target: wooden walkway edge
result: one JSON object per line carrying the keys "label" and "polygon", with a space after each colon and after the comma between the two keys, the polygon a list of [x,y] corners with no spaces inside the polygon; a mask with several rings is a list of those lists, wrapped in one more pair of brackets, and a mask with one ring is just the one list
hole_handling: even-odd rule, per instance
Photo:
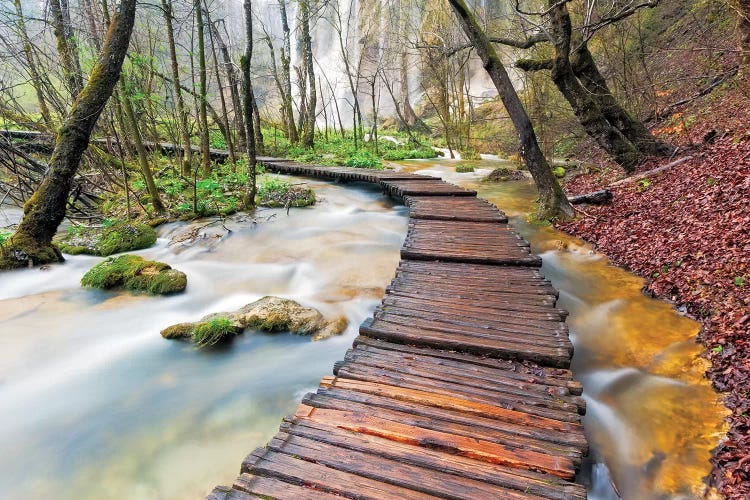
{"label": "wooden walkway edge", "polygon": [[266,445],[248,454],[233,485],[215,487],[209,500],[241,500],[255,498],[302,499],[411,499],[434,498],[469,499],[586,499],[586,489],[573,481],[588,447],[580,419],[586,408],[581,386],[568,370],[573,351],[565,322],[566,312],[555,307],[558,293],[540,272],[541,261],[507,223],[507,217],[496,207],[476,197],[476,193],[432,177],[389,171],[315,166],[270,158],[260,159],[268,171],[342,181],[377,182],[386,193],[401,200],[409,209],[409,227],[395,276],[374,315],[360,326],[360,334],[330,376],[324,377],[316,393],[305,395],[295,414],[284,419],[276,436]]}

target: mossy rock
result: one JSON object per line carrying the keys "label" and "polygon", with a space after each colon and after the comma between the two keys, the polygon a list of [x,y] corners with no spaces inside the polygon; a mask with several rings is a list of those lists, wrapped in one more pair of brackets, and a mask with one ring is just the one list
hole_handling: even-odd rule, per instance
{"label": "mossy rock", "polygon": [[207,347],[239,334],[246,328],[273,333],[286,331],[302,335],[312,335],[313,340],[321,340],[343,333],[348,325],[347,317],[341,316],[328,320],[316,309],[305,307],[292,300],[269,296],[247,305],[235,312],[224,312],[210,314],[193,323],[180,323],[167,327],[161,331],[162,338],[190,340],[200,347]]}
{"label": "mossy rock", "polygon": [[59,249],[53,245],[39,245],[34,239],[15,232],[0,245],[0,270],[9,270],[65,261]]}
{"label": "mossy rock", "polygon": [[508,181],[523,180],[527,177],[520,171],[514,169],[506,168],[501,167],[494,170],[483,179],[483,181],[490,182],[504,182]]}
{"label": "mossy rock", "polygon": [[558,178],[562,178],[566,176],[566,171],[564,167],[560,166],[559,166],[552,169],[553,174]]}
{"label": "mossy rock", "polygon": [[284,189],[267,192],[261,197],[258,204],[263,207],[278,208],[290,206],[299,208],[314,205],[316,201],[315,193],[312,189],[306,186],[291,186],[287,189]]}
{"label": "mossy rock", "polygon": [[141,291],[156,295],[162,295],[180,292],[186,288],[187,279],[185,274],[172,268],[164,263],[153,261],[148,261],[138,256],[128,254],[116,257],[111,257],[93,267],[81,279],[82,286],[104,289],[120,288],[135,291]]}
{"label": "mossy rock", "polygon": [[468,173],[476,171],[473,165],[461,164],[460,164],[455,167],[455,171],[458,173]]}
{"label": "mossy rock", "polygon": [[118,253],[148,248],[156,242],[157,235],[154,229],[148,225],[139,223],[134,224],[123,222],[118,222],[108,227],[100,228],[87,227],[77,228],[67,234],[56,239],[56,243],[62,252],[74,255],[83,254],[103,256],[107,256]]}

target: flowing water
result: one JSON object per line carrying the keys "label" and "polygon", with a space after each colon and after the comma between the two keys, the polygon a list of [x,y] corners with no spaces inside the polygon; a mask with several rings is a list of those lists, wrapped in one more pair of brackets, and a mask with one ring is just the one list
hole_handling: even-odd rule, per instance
{"label": "flowing water", "polygon": [[479,195],[497,205],[509,215],[511,223],[543,259],[543,272],[560,292],[558,306],[571,312],[567,320],[575,350],[572,367],[575,377],[583,383],[587,409],[584,421],[591,448],[590,457],[580,479],[589,485],[589,499],[615,499],[619,494],[626,499],[699,498],[703,492],[703,479],[710,472],[709,455],[725,430],[725,409],[703,375],[707,366],[700,356],[702,349],[694,340],[699,330],[699,324],[681,315],[666,302],[649,298],[642,293],[643,280],[609,263],[606,257],[593,251],[591,247],[552,228],[528,223],[528,215],[534,211],[535,188],[530,181],[493,184],[480,182],[480,178],[499,166],[514,168],[510,162],[482,161],[475,173],[456,173],[449,161],[414,161],[401,163],[404,169],[439,176],[449,181],[478,191]]}
{"label": "flowing water", "polygon": [[[236,219],[224,223],[232,232],[220,239],[211,236],[226,233],[219,223],[200,230],[208,235],[192,246],[168,245],[170,239],[202,224],[172,224],[161,228],[157,246],[136,253],[168,263],[188,274],[189,286],[185,294],[165,298],[81,289],[80,276],[101,258],[78,256],[47,270],[34,269],[0,274],[0,451],[0,498],[115,499],[201,499],[217,483],[231,484],[245,455],[268,440],[277,430],[281,417],[292,412],[302,395],[313,389],[350,345],[360,323],[373,312],[394,272],[407,225],[406,210],[385,200],[377,190],[355,185],[341,186],[311,181],[322,201],[311,209],[261,210],[256,224]],[[318,342],[289,334],[244,333],[225,349],[202,353],[188,344],[162,339],[159,330],[173,323],[196,320],[207,313],[235,309],[269,294],[291,298],[330,315],[345,314],[351,323],[345,335]],[[4,217],[19,218],[18,210],[0,213],[0,226]]]}
{"label": "flowing water", "polygon": [[[157,246],[137,253],[169,263],[189,274],[189,286],[186,294],[161,298],[80,289],[78,279],[98,258],[78,256],[47,270],[28,270],[0,275],[0,450],[0,490],[5,498],[146,499],[200,498],[217,482],[231,482],[244,455],[273,436],[282,416],[292,411],[302,394],[313,389],[350,344],[359,323],[372,312],[393,273],[406,229],[406,212],[364,186],[312,183],[323,201],[313,209],[261,211],[256,225],[238,218],[228,222],[229,236],[218,223],[201,230],[207,237],[190,246],[168,245],[169,240],[201,225],[172,224],[161,229]],[[591,446],[591,459],[581,475],[593,499],[618,498],[613,483],[625,499],[695,498],[700,495],[711,449],[723,431],[724,409],[702,375],[705,367],[694,339],[699,325],[677,313],[670,305],[641,294],[642,280],[614,266],[583,243],[549,228],[527,223],[526,215],[533,210],[534,188],[529,182],[484,184],[477,181],[499,162],[484,161],[476,174],[455,174],[450,162],[406,161],[403,168],[435,174],[479,191],[480,195],[501,207],[544,260],[543,272],[561,292],[559,305],[571,312],[568,322],[575,347],[573,373],[583,382],[588,408],[585,423]],[[157,331],[175,322],[194,320],[209,312],[235,309],[268,293],[288,297],[331,314],[346,314],[351,324],[344,336],[318,342],[287,334],[268,335],[247,332],[226,349],[202,353],[187,344],[162,340]],[[5,211],[2,216],[19,217],[18,212]]]}

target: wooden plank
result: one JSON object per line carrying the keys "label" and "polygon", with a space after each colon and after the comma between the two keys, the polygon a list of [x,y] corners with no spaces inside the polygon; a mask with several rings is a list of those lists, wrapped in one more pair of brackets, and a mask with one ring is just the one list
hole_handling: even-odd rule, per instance
{"label": "wooden plank", "polygon": [[[382,456],[398,462],[469,478],[543,497],[557,500],[585,498],[586,492],[583,486],[569,483],[554,476],[482,462],[422,447],[416,448],[411,445],[394,442],[386,439],[345,430],[318,422],[299,420],[301,421],[285,421],[281,427],[284,432],[344,448]],[[430,475],[429,471],[420,475]]]}
{"label": "wooden plank", "polygon": [[[295,458],[285,454],[262,449],[246,459],[243,463],[243,473],[249,473],[255,476],[262,476],[276,479],[280,481],[331,494],[335,494],[351,498],[364,498],[376,500],[401,500],[405,498],[424,499],[433,499],[434,497],[408,489],[381,482],[314,463]],[[234,483],[234,488],[243,490],[243,481]]]}
{"label": "wooden plank", "polygon": [[572,354],[570,349],[563,347],[532,346],[515,342],[494,339],[488,336],[470,335],[465,335],[434,330],[418,329],[384,322],[380,320],[366,320],[360,327],[360,334],[393,342],[441,349],[454,350],[491,357],[539,362],[561,368],[568,368]]}
{"label": "wooden plank", "polygon": [[[390,344],[385,345],[379,341],[362,337],[365,343],[357,342],[355,346],[346,353],[345,359],[355,359],[361,356],[375,357],[385,359],[394,364],[403,363],[418,363],[435,366],[445,371],[457,371],[461,373],[470,373],[476,376],[490,380],[503,379],[510,379],[542,387],[556,388],[576,396],[580,395],[580,383],[571,380],[570,372],[562,371],[562,375],[545,373],[544,369],[538,366],[529,366],[504,360],[500,360],[468,356],[458,353]],[[493,362],[502,362],[498,364]]]}
{"label": "wooden plank", "polygon": [[431,405],[436,407],[459,410],[468,413],[496,418],[496,419],[520,425],[563,432],[575,432],[581,430],[580,418],[573,410],[567,415],[560,414],[563,418],[559,419],[551,417],[538,415],[482,401],[480,397],[475,399],[458,394],[446,394],[438,390],[432,389],[390,385],[382,382],[362,381],[339,377],[326,376],[321,380],[321,387],[334,387],[377,395],[400,401],[405,401]]}
{"label": "wooden plank", "polygon": [[352,343],[356,349],[364,349],[373,348],[385,350],[402,352],[410,355],[414,354],[434,357],[456,362],[510,371],[543,377],[551,382],[557,380],[571,388],[571,394],[581,395],[581,387],[580,382],[572,380],[572,373],[568,370],[555,367],[548,367],[529,362],[489,357],[449,350],[439,349],[394,343],[379,339],[363,336],[357,336]]}
{"label": "wooden plank", "polygon": [[506,498],[512,500],[523,500],[541,497],[464,477],[460,477],[438,470],[430,470],[430,481],[424,481],[423,476],[425,472],[422,468],[402,462],[396,462],[388,458],[343,447],[335,446],[300,436],[280,433],[268,445],[269,450],[275,451],[334,469],[430,495],[442,498],[468,499],[485,498]]}
{"label": "wooden plank", "polygon": [[[250,495],[246,497],[239,497],[227,496],[226,500],[243,500],[246,498],[252,498],[267,499],[272,498],[278,500],[341,500],[341,496],[329,493],[302,485],[297,485],[282,481],[276,478],[263,477],[247,473],[242,473],[235,481],[232,491],[241,494]],[[217,500],[224,500],[220,496]]]}
{"label": "wooden plank", "polygon": [[375,414],[380,418],[419,427],[472,438],[478,438],[500,444],[513,446],[558,456],[568,456],[577,466],[587,449],[585,438],[581,429],[565,432],[504,421],[488,416],[481,416],[474,413],[463,412],[458,409],[440,406],[440,395],[433,395],[420,402],[400,400],[365,392],[335,387],[319,388],[317,393],[305,395],[301,403],[312,407],[344,411],[352,411]]}
{"label": "wooden plank", "polygon": [[523,398],[511,393],[494,389],[486,389],[474,384],[462,383],[456,380],[440,380],[434,377],[427,377],[415,374],[388,370],[359,363],[349,363],[339,367],[338,372],[338,377],[348,380],[387,384],[399,388],[420,390],[434,394],[459,397],[464,400],[498,406],[532,415],[564,421],[579,422],[578,414],[581,409],[575,403],[567,402],[561,398],[552,397],[542,398],[529,395]]}
{"label": "wooden plank", "polygon": [[296,418],[328,423],[342,429],[381,437],[399,442],[449,451],[450,453],[481,461],[523,469],[547,473],[559,477],[572,480],[575,475],[575,468],[570,458],[551,456],[541,453],[520,449],[514,449],[509,446],[428,429],[421,428],[386,420],[363,413],[322,409],[300,405],[296,414]]}

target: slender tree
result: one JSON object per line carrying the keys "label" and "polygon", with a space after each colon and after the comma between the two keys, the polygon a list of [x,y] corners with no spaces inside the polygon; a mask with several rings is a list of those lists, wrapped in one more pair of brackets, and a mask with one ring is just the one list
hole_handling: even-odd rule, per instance
{"label": "slender tree", "polygon": [[305,147],[312,148],[314,144],[314,134],[316,123],[316,113],[317,97],[312,48],[312,40],[310,28],[310,9],[309,0],[299,0],[301,23],[301,34],[303,50],[303,56],[305,69],[304,74],[308,81],[307,88],[309,92],[307,98],[305,112],[306,110],[303,144]]}
{"label": "slender tree", "polygon": [[207,111],[207,75],[205,45],[203,16],[201,0],[194,0],[194,5],[196,29],[196,34],[198,47],[199,79],[198,97],[199,115],[199,125],[201,160],[201,164],[204,175],[208,175],[211,169],[210,160],[210,147],[208,130]]}
{"label": "slender tree", "polygon": [[49,0],[49,6],[52,17],[52,23],[64,74],[70,91],[74,99],[81,91],[83,87],[83,80],[77,46],[70,19],[69,8],[67,0]]}
{"label": "slender tree", "polygon": [[121,0],[119,8],[113,17],[98,59],[94,66],[86,86],[75,101],[68,116],[59,130],[55,147],[50,162],[50,171],[33,195],[24,206],[24,216],[16,231],[2,250],[0,258],[0,269],[8,269],[59,261],[63,260],[61,254],[52,244],[52,239],[64,217],[70,190],[82,156],[88,145],[90,135],[119,78],[133,27],[137,0]]}
{"label": "slender tree", "polygon": [[257,190],[256,181],[256,155],[255,138],[253,114],[253,102],[254,98],[251,80],[251,68],[253,47],[252,0],[243,0],[246,41],[245,53],[241,60],[241,67],[243,79],[243,95],[244,119],[246,128],[247,144],[247,156],[248,184],[244,202],[247,208],[251,208],[255,206],[255,198]]}
{"label": "slender tree", "polygon": [[190,139],[190,133],[188,125],[188,112],[185,105],[180,82],[180,76],[176,50],[173,23],[172,4],[172,0],[161,0],[162,10],[165,23],[170,59],[170,64],[172,76],[172,83],[176,106],[178,134],[182,143],[182,155],[181,170],[184,176],[190,174],[192,159],[192,149]]}
{"label": "slender tree", "polygon": [[574,216],[574,211],[554,176],[538,144],[532,124],[499,56],[474,15],[467,6],[464,0],[449,0],[450,5],[468,39],[475,49],[494,84],[519,136],[521,155],[533,177],[539,193],[539,215],[544,218],[559,217],[567,218]]}

